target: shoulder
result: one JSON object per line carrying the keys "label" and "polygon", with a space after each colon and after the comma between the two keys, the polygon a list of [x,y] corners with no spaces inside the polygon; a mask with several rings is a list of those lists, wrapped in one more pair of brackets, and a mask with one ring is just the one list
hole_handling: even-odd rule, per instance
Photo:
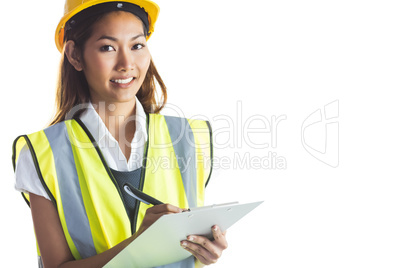
{"label": "shoulder", "polygon": [[190,147],[194,147],[195,145],[200,148],[207,150],[212,150],[212,145],[213,141],[212,136],[212,129],[208,121],[200,119],[191,119],[180,117],[157,114],[149,114],[149,135],[151,136],[151,140],[155,140],[156,136],[165,141],[170,139],[174,145],[182,144],[179,146]]}
{"label": "shoulder", "polygon": [[44,129],[28,134],[18,136],[14,141],[12,146],[13,152],[13,158],[14,168],[17,161],[20,156],[25,155],[30,152],[34,153],[36,149],[41,148],[46,148],[50,140],[55,139],[59,139],[65,137],[66,129],[67,122],[72,120],[66,120],[68,121],[63,121],[56,124],[50,126]]}
{"label": "shoulder", "polygon": [[210,130],[211,132],[211,126],[208,120],[199,119],[195,118],[188,118],[176,116],[158,114],[154,114],[150,113],[149,115],[148,113],[149,122],[157,123],[164,122],[168,125],[169,125],[176,128],[178,127],[180,128],[184,128],[188,126],[192,128],[206,128]]}
{"label": "shoulder", "polygon": [[53,132],[65,126],[66,124],[66,122],[75,121],[74,119],[70,119],[72,120],[68,120],[62,121],[52,125],[45,128],[32,133],[28,134],[21,135],[16,138],[14,142],[15,142],[22,138],[28,138],[36,136],[41,134],[44,132]]}

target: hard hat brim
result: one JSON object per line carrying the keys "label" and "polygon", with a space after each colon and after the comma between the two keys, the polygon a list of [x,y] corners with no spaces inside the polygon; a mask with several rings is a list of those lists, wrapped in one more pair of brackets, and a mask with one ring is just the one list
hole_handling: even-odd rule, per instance
{"label": "hard hat brim", "polygon": [[[109,0],[94,0],[83,3],[64,15],[60,21],[56,29],[55,36],[55,41],[57,49],[62,53],[63,47],[64,37],[65,25],[69,19],[78,13],[92,6],[103,3],[112,2],[116,2]],[[147,37],[148,40],[154,30],[154,26],[157,19],[160,11],[159,6],[155,3],[151,1],[147,0],[124,0],[123,3],[125,2],[137,5],[141,7],[148,13],[149,25],[149,34]]]}

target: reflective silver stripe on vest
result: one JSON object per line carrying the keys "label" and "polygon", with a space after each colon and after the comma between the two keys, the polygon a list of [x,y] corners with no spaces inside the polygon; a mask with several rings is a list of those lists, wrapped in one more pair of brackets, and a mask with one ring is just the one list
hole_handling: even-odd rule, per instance
{"label": "reflective silver stripe on vest", "polygon": [[191,128],[187,120],[188,119],[176,117],[165,116],[165,118],[173,145],[182,178],[183,184],[186,194],[188,202],[190,208],[197,206],[197,184],[196,161],[195,147],[194,136]]}
{"label": "reflective silver stripe on vest", "polygon": [[41,256],[38,256],[38,268],[43,268],[43,264]]}
{"label": "reflective silver stripe on vest", "polygon": [[97,254],[95,248],[89,223],[82,196],[78,177],[73,153],[66,126],[63,121],[44,130],[52,150],[60,192],[61,199],[63,207],[66,224],[71,238],[81,257],[82,258],[86,258]]}

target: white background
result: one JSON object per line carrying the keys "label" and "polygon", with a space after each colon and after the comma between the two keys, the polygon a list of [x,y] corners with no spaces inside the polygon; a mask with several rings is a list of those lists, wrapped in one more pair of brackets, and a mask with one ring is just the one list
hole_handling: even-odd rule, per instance
{"label": "white background", "polygon": [[[216,155],[228,159],[249,154],[260,158],[273,152],[286,159],[286,168],[281,170],[272,167],[258,168],[254,166],[217,168],[208,187],[207,203],[266,200],[263,204],[228,231],[229,248],[215,267],[401,267],[402,234],[401,143],[402,132],[400,99],[402,64],[402,7],[399,1],[268,1],[206,0],[202,1],[170,0],[160,1],[161,13],[149,45],[155,62],[169,90],[169,103],[180,107],[186,117],[202,115],[210,120],[215,131],[227,126],[217,116],[231,117],[235,126],[232,137],[227,132],[215,137],[221,140],[235,139],[230,147],[216,149]],[[12,267],[36,267],[36,250],[30,211],[14,187],[11,159],[11,146],[15,136],[36,131],[46,126],[52,114],[57,70],[60,56],[54,44],[54,30],[62,14],[64,0],[33,1],[21,0],[2,3],[0,21],[2,115],[0,187],[1,221],[0,229],[2,262],[13,262]],[[302,123],[310,114],[334,101],[339,102],[339,117],[335,119],[339,126],[339,133],[331,132],[339,141],[339,165],[333,168],[310,155],[302,145]],[[278,124],[275,149],[271,143],[272,133],[255,133],[247,137],[241,134],[246,120],[255,116],[270,119],[281,114],[287,118]],[[311,147],[317,148],[325,144],[325,124],[309,130]],[[269,148],[257,149],[245,139],[255,144],[270,143]],[[262,129],[264,123],[257,120],[250,127]],[[243,123],[238,117],[240,105]]]}

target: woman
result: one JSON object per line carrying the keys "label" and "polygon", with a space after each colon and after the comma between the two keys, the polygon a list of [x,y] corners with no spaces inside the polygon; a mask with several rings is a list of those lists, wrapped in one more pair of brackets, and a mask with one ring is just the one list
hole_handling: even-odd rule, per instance
{"label": "woman", "polygon": [[[166,102],[166,89],[154,65],[147,47],[147,40],[152,32],[160,9],[155,3],[145,0],[134,0],[122,2],[95,0],[81,1],[67,0],[65,15],[60,22],[56,32],[56,45],[63,54],[56,102],[57,111],[51,126],[39,132],[18,137],[14,144],[14,164],[16,175],[16,188],[20,190],[31,208],[40,257],[39,264],[48,267],[102,267],[158,219],[162,215],[181,212],[183,208],[203,205],[204,190],[211,173],[211,166],[203,160],[212,158],[211,133],[208,122],[163,116],[158,114]],[[216,226],[212,226],[213,242],[202,236],[191,235],[180,244],[194,256],[175,264],[170,267],[192,267],[216,262],[227,245],[225,234]],[[166,204],[150,207],[132,199],[122,188],[126,181]],[[155,79],[160,84],[164,102],[157,106]],[[176,164],[167,168],[156,164],[168,158]]]}

